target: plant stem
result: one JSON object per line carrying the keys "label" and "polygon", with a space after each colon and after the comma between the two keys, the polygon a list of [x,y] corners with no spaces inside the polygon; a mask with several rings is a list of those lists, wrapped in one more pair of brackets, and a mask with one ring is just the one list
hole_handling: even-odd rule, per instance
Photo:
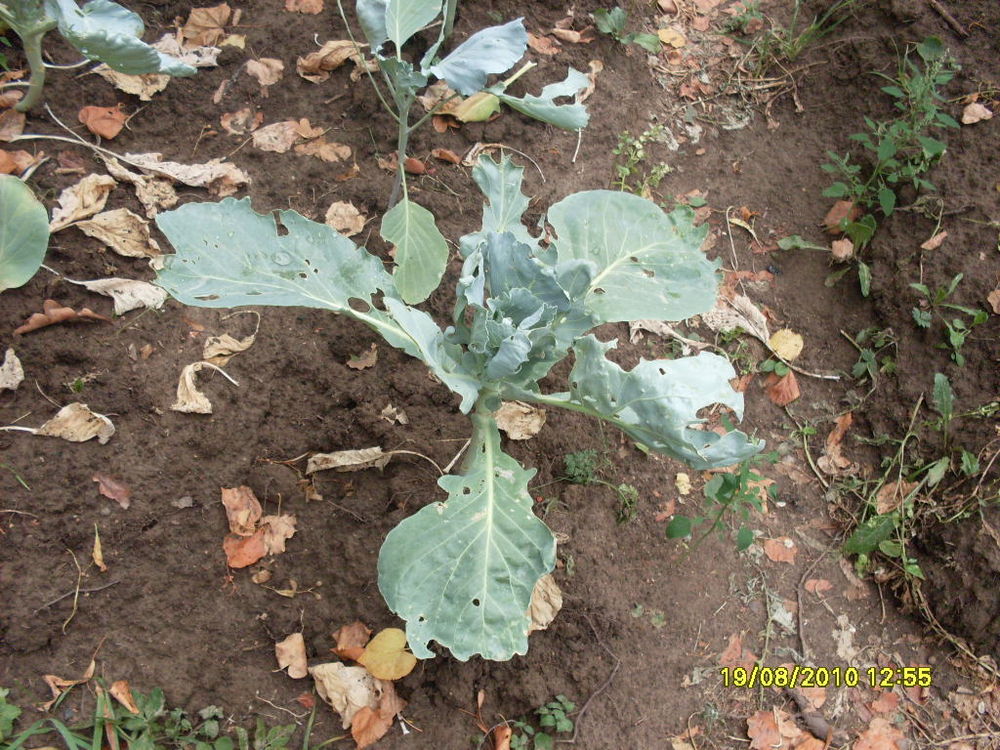
{"label": "plant stem", "polygon": [[457,9],[458,0],[445,0],[444,13],[443,39],[448,39],[451,35],[453,31],[455,18]]}
{"label": "plant stem", "polygon": [[31,33],[27,33],[22,36],[23,48],[31,73],[27,95],[13,107],[17,112],[27,112],[40,101],[46,76],[46,68],[42,55],[41,42],[45,32],[56,25],[54,21],[49,24],[39,24]]}
{"label": "plant stem", "polygon": [[399,201],[401,194],[405,197],[406,192],[405,177],[405,169],[406,151],[411,130],[409,126],[409,111],[416,96],[411,91],[397,92],[396,101],[399,116],[398,120],[399,124],[397,140],[397,156],[396,175],[392,192],[389,199],[388,208],[392,208]]}

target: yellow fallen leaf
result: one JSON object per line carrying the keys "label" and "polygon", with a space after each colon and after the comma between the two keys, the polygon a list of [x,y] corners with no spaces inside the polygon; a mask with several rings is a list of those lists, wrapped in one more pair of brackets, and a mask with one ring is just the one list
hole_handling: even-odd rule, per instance
{"label": "yellow fallen leaf", "polygon": [[804,344],[802,336],[789,329],[783,329],[774,333],[770,338],[768,343],[771,350],[785,361],[791,361],[797,358],[800,354]]}
{"label": "yellow fallen leaf", "polygon": [[107,567],[104,561],[102,547],[97,524],[94,524],[95,532],[92,554],[93,561],[101,572],[107,572]]}
{"label": "yellow fallen leaf", "polygon": [[665,28],[657,30],[657,35],[661,42],[674,48],[679,48],[685,46],[686,42],[685,36],[679,31],[673,28]]}
{"label": "yellow fallen leaf", "polygon": [[369,673],[378,679],[391,681],[399,679],[410,673],[416,665],[417,659],[414,655],[406,650],[406,636],[403,630],[396,628],[386,628],[377,634],[367,645],[357,661],[365,667]]}

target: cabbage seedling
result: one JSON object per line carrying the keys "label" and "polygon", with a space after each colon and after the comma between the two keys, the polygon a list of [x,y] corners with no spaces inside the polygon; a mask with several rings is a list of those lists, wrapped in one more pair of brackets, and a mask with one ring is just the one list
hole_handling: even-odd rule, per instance
{"label": "cabbage seedling", "polygon": [[47,32],[56,29],[75,48],[90,60],[99,61],[120,72],[133,75],[156,73],[178,76],[194,75],[196,69],[156,50],[140,40],[145,27],[140,16],[109,0],[90,0],[81,8],[72,0],[0,0],[0,24],[5,24],[20,37],[31,73],[27,95],[14,107],[19,111],[28,111],[39,102],[46,77],[46,65],[42,58],[42,39]]}
{"label": "cabbage seedling", "polygon": [[[307,306],[332,310],[368,324],[392,345],[425,362],[443,384],[460,396],[460,410],[471,415],[473,436],[459,472],[438,479],[448,499],[430,503],[388,533],[377,562],[379,587],[390,609],[406,620],[409,646],[420,659],[434,655],[427,645],[434,639],[462,661],[476,654],[500,661],[527,651],[529,601],[536,582],[555,567],[554,535],[534,513],[527,485],[535,474],[503,451],[494,413],[505,399],[517,399],[549,407],[560,407],[608,421],[647,449],[678,458],[699,469],[735,464],[758,452],[762,446],[737,430],[721,435],[703,428],[697,411],[718,402],[742,417],[743,397],[729,386],[735,371],[725,358],[711,353],[671,360],[644,361],[626,371],[605,356],[616,342],[603,342],[587,332],[601,323],[639,319],[680,320],[712,308],[718,288],[717,267],[698,250],[707,230],[693,226],[690,208],[666,213],[653,203],[635,195],[602,190],[575,193],[552,206],[546,219],[556,238],[546,245],[530,235],[520,220],[529,200],[520,191],[523,170],[505,159],[499,164],[487,158],[474,167],[473,178],[487,197],[481,229],[460,239],[463,263],[451,325],[443,331],[428,314],[405,303],[381,260],[331,229],[285,209],[277,213],[286,233],[278,234],[274,216],[254,213],[248,199],[186,205],[158,216],[156,222],[178,252],[168,258],[156,281],[184,304],[212,307],[251,305]],[[538,382],[572,350],[575,358],[566,392],[544,393]]]}

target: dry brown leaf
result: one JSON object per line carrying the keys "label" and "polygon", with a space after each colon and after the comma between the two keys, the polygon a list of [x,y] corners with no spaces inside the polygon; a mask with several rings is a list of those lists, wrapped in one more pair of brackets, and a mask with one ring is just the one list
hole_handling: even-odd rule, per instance
{"label": "dry brown leaf", "polygon": [[819,596],[825,592],[833,589],[833,585],[828,579],[807,579],[804,584],[804,588],[809,592]]}
{"label": "dry brown leaf", "polygon": [[171,81],[171,75],[153,73],[137,75],[122,73],[102,64],[92,71],[99,75],[122,92],[136,96],[142,101],[151,101],[154,95],[164,90]]}
{"label": "dry brown leaf", "polygon": [[765,382],[765,389],[768,396],[773,403],[780,407],[782,407],[797,400],[800,396],[800,391],[794,372],[790,371],[785,375],[780,377],[771,372]]}
{"label": "dry brown leaf", "polygon": [[116,501],[123,509],[127,509],[131,503],[131,489],[128,485],[112,476],[99,472],[92,475],[92,480],[98,483],[98,487],[100,494],[108,498]]}
{"label": "dry brown leaf", "polygon": [[[170,408],[175,411],[187,413],[212,414],[212,403],[198,388],[196,382],[196,374],[205,367],[215,369],[224,374],[224,371],[209,362],[199,361],[186,366],[182,371],[178,384],[176,401]],[[225,376],[232,384],[237,385],[231,378]]]}
{"label": "dry brown leaf", "polygon": [[391,681],[400,679],[410,673],[417,664],[417,658],[407,650],[406,633],[398,628],[386,628],[378,633],[369,641],[364,650],[357,660],[363,666],[376,678],[380,680]]}
{"label": "dry brown leaf", "polygon": [[290,635],[284,639],[275,643],[275,653],[279,669],[287,669],[288,676],[294,679],[300,679],[308,676],[307,658],[303,634],[299,632]]}
{"label": "dry brown leaf", "polygon": [[227,535],[223,541],[223,549],[227,559],[227,565],[232,568],[244,568],[257,562],[267,554],[266,546],[264,540],[265,530],[261,529],[251,536],[240,536],[233,534]]}
{"label": "dry brown leaf", "polygon": [[782,739],[773,711],[769,710],[762,710],[747,718],[748,728],[747,733],[751,741],[750,746],[751,750],[769,750],[782,747]]}
{"label": "dry brown leaf", "polygon": [[[807,700],[810,707],[814,710],[820,709],[825,703],[827,699],[826,689],[823,687],[806,687],[804,688],[798,688],[798,692]],[[794,665],[787,665],[790,673],[794,670]],[[798,745],[795,747],[802,747],[802,745]]]}
{"label": "dry brown leaf", "polygon": [[94,676],[96,669],[96,662],[91,660],[87,670],[83,674],[80,679],[74,680],[62,678],[51,674],[45,674],[42,679],[49,687],[52,695],[52,699],[39,705],[39,709],[44,712],[49,711],[52,706],[66,690],[74,686],[88,682]]}
{"label": "dry brown leaf", "polygon": [[377,710],[378,704],[377,686],[381,683],[361,666],[346,666],[338,662],[331,662],[310,667],[309,672],[315,681],[317,692],[321,698],[341,715],[343,729],[350,728],[355,714],[363,707]]}
{"label": "dry brown leaf", "polygon": [[148,222],[128,209],[121,208],[99,213],[88,219],[78,222],[74,226],[82,231],[87,235],[100,241],[117,253],[127,257],[148,258],[162,255],[161,251],[155,240],[151,237]]}
{"label": "dry brown leaf", "polygon": [[112,683],[108,690],[109,694],[131,713],[135,714],[139,714],[139,709],[136,704],[129,682],[126,680],[119,680]]}
{"label": "dry brown leaf", "polygon": [[991,119],[994,114],[985,106],[978,101],[967,104],[964,108],[961,117],[962,124],[968,125]]}
{"label": "dry brown leaf", "polygon": [[385,420],[391,424],[397,422],[404,425],[409,424],[409,420],[405,410],[399,409],[391,404],[388,404],[380,413],[381,418]]}
{"label": "dry brown leaf", "polygon": [[906,740],[906,736],[883,717],[875,717],[871,721],[867,729],[859,735],[852,750],[903,750],[900,742]]}
{"label": "dry brown leaf", "polygon": [[778,538],[765,540],[763,546],[766,556],[773,561],[794,564],[798,549],[792,539],[788,537],[780,537]]}
{"label": "dry brown leaf", "polygon": [[260,503],[249,486],[240,486],[235,488],[221,488],[221,501],[225,508],[229,528],[232,533],[239,536],[252,536],[257,530],[257,526],[262,517],[263,512]]}
{"label": "dry brown leaf", "polygon": [[260,127],[263,121],[263,112],[254,112],[250,107],[244,107],[234,112],[224,113],[220,118],[220,125],[229,135],[244,135],[254,131]]}
{"label": "dry brown leaf", "polygon": [[861,216],[861,209],[851,201],[847,201],[841,200],[836,202],[827,213],[822,223],[826,231],[831,234],[842,234],[843,231],[840,226],[841,221],[845,219],[852,222]]}
{"label": "dry brown leaf", "polygon": [[34,432],[38,435],[58,437],[73,442],[84,442],[96,437],[101,444],[106,444],[115,433],[115,428],[109,418],[90,410],[88,406],[78,402],[74,402],[62,407],[55,416],[47,421]]}
{"label": "dry brown leaf", "polygon": [[0,174],[12,174],[19,175],[38,161],[40,157],[44,155],[44,151],[37,157],[24,150],[0,150]]}
{"label": "dry brown leaf", "polygon": [[907,496],[918,486],[918,482],[909,482],[905,481],[901,482],[894,481],[886,484],[880,489],[876,495],[876,512],[879,514],[886,514],[900,507]]}
{"label": "dry brown leaf", "polygon": [[348,170],[335,176],[334,179],[339,182],[344,182],[357,177],[360,173],[360,167],[355,163]]}
{"label": "dry brown leaf", "polygon": [[407,157],[404,161],[403,165],[406,173],[416,175],[429,174],[433,174],[434,170],[428,167],[426,163],[415,157]]}
{"label": "dry brown leaf", "polygon": [[186,22],[182,28],[181,33],[185,41],[185,46],[213,46],[225,36],[224,26],[230,21],[231,7],[225,3],[216,6],[196,8],[192,8]]}
{"label": "dry brown leaf", "polygon": [[9,90],[0,92],[0,109],[10,108],[15,106],[23,97],[24,93],[18,90]]}
{"label": "dry brown leaf", "polygon": [[392,682],[377,681],[378,705],[374,711],[368,707],[364,707],[356,713],[351,727],[352,735],[356,742],[358,750],[372,745],[385,734],[392,725],[394,718],[406,707],[406,702],[396,694],[394,686]]}
{"label": "dry brown leaf", "polygon": [[824,453],[817,461],[818,467],[828,474],[849,473],[853,466],[852,462],[842,455],[842,441],[853,420],[852,412],[847,412],[836,418],[834,427],[827,437]]}
{"label": "dry brown leaf", "polygon": [[63,306],[55,300],[48,299],[43,302],[43,313],[33,313],[25,323],[14,330],[15,335],[27,333],[41,328],[71,320],[96,320],[110,323],[111,319],[93,312],[88,308],[83,308],[79,311],[75,311],[71,308]]}
{"label": "dry brown leaf", "polygon": [[445,162],[457,165],[461,163],[461,157],[451,150],[442,148],[436,148],[431,151],[431,156]]}
{"label": "dry brown leaf", "polygon": [[670,27],[657,30],[657,36],[663,44],[676,49],[683,47],[687,42],[686,38],[682,32],[675,28]]}
{"label": "dry brown leaf", "polygon": [[920,249],[929,251],[938,249],[941,245],[948,235],[948,231],[941,231],[936,234],[920,245]]}
{"label": "dry brown leaf", "polygon": [[359,355],[352,355],[345,365],[349,368],[359,370],[370,368],[376,364],[378,356],[377,344],[372,343],[369,348]]}
{"label": "dry brown leaf", "polygon": [[323,0],[285,0],[285,9],[290,12],[296,12],[304,14],[309,14],[316,15],[322,12],[324,5]]}
{"label": "dry brown leaf", "polygon": [[115,180],[109,175],[90,174],[75,184],[63,190],[58,199],[59,206],[53,209],[52,218],[50,224],[50,232],[56,232],[74,222],[95,215],[103,209],[109,194],[116,184]]}
{"label": "dry brown leaf", "polygon": [[285,542],[295,534],[297,520],[294,515],[283,514],[264,516],[261,520],[261,528],[265,533],[263,538],[267,555],[279,554],[285,552]]}
{"label": "dry brown leaf", "polygon": [[511,440],[527,440],[537,434],[545,423],[547,414],[544,410],[519,401],[504,402],[494,415],[497,427],[505,432]]}
{"label": "dry brown leaf", "polygon": [[248,60],[245,65],[245,71],[260,83],[262,95],[266,96],[268,87],[278,82],[283,76],[284,64],[281,60],[274,58],[261,58]]}
{"label": "dry brown leaf", "polygon": [[253,132],[252,140],[253,146],[261,150],[278,153],[287,153],[301,138],[298,131],[298,121],[290,120],[275,123],[262,127]]}
{"label": "dry brown leaf", "polygon": [[297,59],[296,64],[296,70],[299,76],[313,83],[320,83],[329,79],[331,71],[337,69],[350,59],[354,59],[363,64],[363,60],[356,60],[360,57],[354,43],[349,40],[332,40],[324,43],[320,49]]}
{"label": "dry brown leaf", "polygon": [[5,353],[4,359],[0,367],[0,390],[16,390],[20,384],[24,379],[24,374],[22,366],[12,347],[8,347]]}
{"label": "dry brown leaf", "polygon": [[844,576],[847,580],[849,585],[845,593],[845,597],[849,600],[856,601],[868,597],[870,593],[868,588],[862,580],[856,575],[852,563],[844,558],[840,558],[838,562]]}
{"label": "dry brown leaf", "polygon": [[990,292],[986,298],[994,314],[1000,314],[1000,287]]}
{"label": "dry brown leaf", "polygon": [[867,704],[873,713],[892,714],[898,709],[900,701],[900,696],[893,692],[886,691],[881,694],[878,699]]}
{"label": "dry brown leaf", "polygon": [[26,115],[13,109],[8,109],[0,114],[0,141],[9,142],[23,133],[24,128],[26,121]]}
{"label": "dry brown leaf", "polygon": [[[115,158],[103,157],[109,172],[112,176],[121,181],[133,185],[138,199],[145,209],[146,215],[150,218],[155,217],[159,210],[171,208],[177,204],[178,197],[170,179],[157,175],[148,175],[131,172],[123,167]],[[159,254],[159,247],[151,240],[150,244]],[[95,216],[94,221],[99,217]]]}
{"label": "dry brown leaf", "polygon": [[549,33],[556,37],[561,41],[574,44],[584,44],[593,42],[596,37],[596,33],[594,27],[588,26],[579,31],[568,28],[560,28],[556,25]]}
{"label": "dry brown leaf", "polygon": [[673,14],[678,12],[678,8],[675,0],[657,0],[659,6],[662,11]]}
{"label": "dry brown leaf", "polygon": [[306,473],[310,474],[319,471],[332,469],[339,472],[351,472],[374,468],[382,469],[391,459],[393,452],[384,453],[380,447],[372,447],[363,449],[338,451],[331,453],[316,453],[308,459]]}
{"label": "dry brown leaf", "polygon": [[781,329],[773,334],[768,341],[768,345],[772,352],[776,354],[787,362],[793,361],[800,355],[804,345],[803,337],[790,329]]}
{"label": "dry brown leaf", "polygon": [[534,586],[528,612],[530,618],[529,633],[547,629],[560,610],[563,603],[562,594],[552,574],[550,573],[542,576]]}
{"label": "dry brown leaf", "polygon": [[334,162],[345,161],[351,158],[352,154],[352,150],[350,146],[335,142],[327,142],[325,138],[321,136],[319,137],[294,147],[294,151],[299,154],[313,156],[317,157],[326,162]]}
{"label": "dry brown leaf", "polygon": [[558,43],[551,39],[550,37],[537,35],[528,31],[528,45],[530,49],[539,54],[550,56],[558,55],[561,50]]}
{"label": "dry brown leaf", "polygon": [[205,342],[203,350],[203,360],[220,367],[225,366],[236,354],[244,351],[254,344],[256,335],[252,334],[242,339],[237,339],[227,333],[217,337],[209,337]]}
{"label": "dry brown leaf", "polygon": [[165,303],[168,296],[165,290],[160,287],[145,281],[117,278],[109,278],[87,281],[77,282],[66,279],[72,283],[82,285],[90,291],[114,298],[114,315],[121,315],[137,308],[158,309]]}
{"label": "dry brown leaf", "polygon": [[249,183],[249,177],[234,164],[215,158],[204,163],[191,165],[169,161],[163,161],[161,154],[153,152],[140,154],[129,153],[125,156],[136,166],[162,176],[192,187],[205,187],[214,197],[225,197],[236,192],[238,188]]}
{"label": "dry brown leaf", "polygon": [[78,120],[92,133],[107,139],[112,139],[120,133],[126,120],[126,115],[121,109],[121,104],[114,107],[84,106],[78,113]]}
{"label": "dry brown leaf", "polygon": [[94,529],[94,540],[92,550],[92,560],[101,572],[107,572],[108,568],[104,560],[103,551],[98,528],[95,522]]}
{"label": "dry brown leaf", "polygon": [[729,641],[725,650],[720,654],[719,661],[719,666],[729,668],[741,667],[750,671],[759,659],[752,651],[743,647],[742,640],[742,634],[738,633],[734,633],[729,637]]}
{"label": "dry brown leaf", "polygon": [[855,249],[852,241],[848,238],[843,238],[838,240],[834,240],[831,244],[831,254],[834,260],[840,262],[846,261],[853,257],[855,253]]}
{"label": "dry brown leaf", "polygon": [[333,635],[336,644],[332,651],[342,658],[356,661],[363,652],[365,646],[368,642],[372,631],[359,620],[351,624],[339,628]]}

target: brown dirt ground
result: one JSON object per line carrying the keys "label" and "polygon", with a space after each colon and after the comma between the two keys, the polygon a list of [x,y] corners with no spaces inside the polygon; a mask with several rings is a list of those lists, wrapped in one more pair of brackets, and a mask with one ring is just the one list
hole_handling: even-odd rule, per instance
{"label": "brown dirt ground", "polygon": [[[929,397],[934,372],[948,374],[963,412],[1000,396],[997,315],[974,332],[961,369],[938,347],[943,329],[920,330],[911,322],[912,280],[940,286],[962,271],[957,302],[982,308],[1000,280],[997,129],[1000,118],[946,134],[949,151],[931,176],[944,200],[946,241],[939,250],[920,252],[936,222],[902,210],[883,223],[869,250],[874,293],[864,300],[850,277],[828,288],[829,259],[816,251],[752,253],[746,232],[725,220],[730,207],[748,206],[762,244],[793,233],[822,244],[824,150],[846,150],[864,115],[889,116],[889,105],[872,71],[894,73],[897,50],[932,33],[940,36],[964,68],[947,90],[951,115],[961,112],[957,98],[979,90],[995,110],[1000,78],[1000,10],[994,0],[949,3],[968,36],[960,36],[923,0],[869,2],[795,63],[794,90],[764,101],[778,90],[731,74],[743,50],[718,37],[729,2],[677,2],[679,15],[657,16],[656,3],[629,3],[632,24],[676,27],[689,37],[676,66],[600,37],[587,45],[566,44],[523,81],[531,90],[594,58],[604,62],[582,139],[508,113],[491,123],[417,135],[410,151],[421,157],[438,146],[462,153],[477,141],[506,143],[531,156],[524,190],[534,198],[528,220],[571,191],[610,186],[618,133],[663,124],[680,147],[651,146],[645,168],[662,161],[672,168],[654,193],[659,200],[702,190],[715,241],[709,252],[729,267],[773,273],[771,281],[747,283],[747,294],[807,341],[800,365],[810,371],[849,373],[857,354],[839,331],[893,328],[898,372],[880,378],[875,392],[853,381],[799,377],[803,396],[785,412],[769,402],[758,380],[748,387],[746,425],[782,454],[782,464],[759,469],[777,483],[781,502],[751,522],[763,539],[790,536],[799,551],[793,564],[771,562],[758,547],[739,555],[729,538],[710,538],[689,556],[681,543],[665,540],[661,504],[676,498],[673,478],[682,465],[643,455],[621,437],[571,413],[552,413],[537,438],[507,446],[518,461],[538,468],[537,494],[553,499],[545,520],[562,538],[557,578],[566,602],[550,629],[534,635],[528,655],[506,663],[460,662],[443,653],[398,683],[416,733],[391,730],[378,748],[471,748],[483,737],[468,714],[482,690],[486,723],[523,716],[560,693],[583,705],[577,745],[592,749],[670,747],[669,740],[691,729],[696,736],[672,747],[745,747],[748,716],[773,706],[796,713],[785,694],[723,688],[716,668],[733,635],[772,666],[800,657],[820,666],[932,665],[934,688],[903,692],[897,709],[878,714],[874,689],[829,689],[821,713],[859,747],[904,747],[872,743],[872,720],[883,717],[919,747],[997,748],[999,702],[970,662],[915,614],[910,596],[888,584],[852,586],[838,562],[845,521],[859,512],[857,499],[824,490],[810,470],[792,419],[816,427],[809,456],[819,456],[835,415],[852,409],[855,417],[844,451],[870,473],[889,449],[860,443],[862,437],[901,435],[920,396]],[[0,351],[13,345],[28,375],[19,391],[0,393],[0,423],[41,424],[59,404],[78,399],[113,419],[118,432],[107,445],[75,444],[13,432],[0,434],[0,682],[22,706],[45,698],[44,673],[75,677],[97,651],[100,674],[145,691],[160,685],[174,706],[222,705],[233,723],[305,721],[295,698],[311,686],[274,671],[273,642],[301,628],[312,662],[330,660],[331,631],[358,618],[375,629],[400,624],[387,610],[376,587],[376,553],[389,528],[439,494],[430,464],[415,458],[396,460],[383,470],[316,478],[322,501],[305,501],[296,469],[279,462],[310,452],[378,446],[416,450],[446,465],[470,431],[453,395],[429,379],[422,365],[379,343],[377,365],[358,372],[345,362],[378,341],[373,332],[316,310],[263,308],[256,343],[227,367],[238,388],[215,375],[201,378],[215,409],[211,417],[170,411],[180,369],[198,359],[206,335],[252,331],[252,318],[176,304],[103,323],[64,324],[15,338],[11,332],[48,297],[110,315],[110,304],[42,270],[29,284],[0,298]],[[258,211],[289,207],[319,220],[332,200],[350,200],[370,218],[383,213],[393,177],[375,164],[392,149],[393,135],[367,85],[350,83],[346,67],[318,86],[294,75],[294,59],[320,39],[344,37],[334,3],[313,17],[252,0],[241,4],[248,51],[228,50],[218,67],[178,81],[147,104],[115,91],[99,77],[53,72],[46,99],[59,119],[74,124],[79,106],[123,104],[133,118],[111,148],[192,162],[228,155],[253,178],[249,193]],[[998,657],[998,514],[995,507],[946,526],[928,522],[916,538],[927,600],[942,622],[981,653]],[[299,518],[286,552],[264,562],[277,588],[293,580],[316,592],[285,599],[227,567],[220,547],[226,524],[218,489],[248,484],[271,512],[279,507]],[[352,147],[361,174],[344,182],[333,179],[343,169],[300,155],[263,153],[219,131],[219,115],[248,105],[264,113],[264,123],[306,117]],[[411,194],[436,215],[443,233],[453,239],[478,226],[480,198],[465,167],[438,164],[435,175],[411,179]],[[142,261],[120,258],[73,228],[53,236],[46,263],[72,279],[154,276]],[[637,520],[618,526],[610,490],[561,483],[564,454],[586,448],[608,455],[607,480],[635,484],[641,495]],[[463,2],[457,33],[524,14],[528,29],[541,34],[566,14],[563,2]],[[953,439],[987,463],[996,455],[996,420],[960,419]],[[608,326],[600,336],[620,339],[615,359],[630,368],[643,356],[670,356],[670,342],[651,335],[631,345],[626,326]],[[282,58],[287,73],[266,97],[240,68],[246,56]],[[946,511],[996,495],[996,463],[977,494],[956,479],[938,501]],[[80,175],[58,173],[53,159],[31,181],[48,204]],[[117,476],[134,490],[128,510],[97,494],[95,472]],[[142,4],[151,36],[190,8],[173,1]],[[442,321],[451,305],[457,261],[426,308]],[[852,628],[856,654],[847,662],[833,640],[838,616]],[[104,171],[86,149],[37,141],[51,155],[72,150],[91,171]],[[320,711],[313,741],[342,734],[334,714]],[[88,566],[95,525],[100,529],[108,572]],[[85,567],[82,589],[116,585],[82,596],[71,620],[72,596],[77,579],[74,557]],[[29,132],[61,133],[40,108],[29,117]],[[767,616],[776,601],[797,615],[790,631]],[[389,403],[407,412],[409,425],[389,424],[379,414]],[[140,210],[131,192],[120,185],[108,204]],[[375,219],[357,239],[384,254]],[[695,512],[703,477],[695,476],[695,493],[679,500],[678,511]],[[821,597],[802,588],[811,577],[833,582]],[[918,445],[928,459],[941,446],[926,432]],[[788,2],[762,6],[780,21],[788,19]],[[574,8],[580,19],[603,3],[585,0]],[[214,105],[212,93],[230,77],[235,85]],[[707,87],[686,99],[681,91],[699,80]],[[83,690],[69,706],[84,710],[90,697]],[[764,350],[749,342],[743,349],[760,362]],[[749,118],[742,128],[724,125],[742,112]],[[206,200],[204,191],[188,190],[183,201]],[[556,389],[565,364],[545,384]]]}

